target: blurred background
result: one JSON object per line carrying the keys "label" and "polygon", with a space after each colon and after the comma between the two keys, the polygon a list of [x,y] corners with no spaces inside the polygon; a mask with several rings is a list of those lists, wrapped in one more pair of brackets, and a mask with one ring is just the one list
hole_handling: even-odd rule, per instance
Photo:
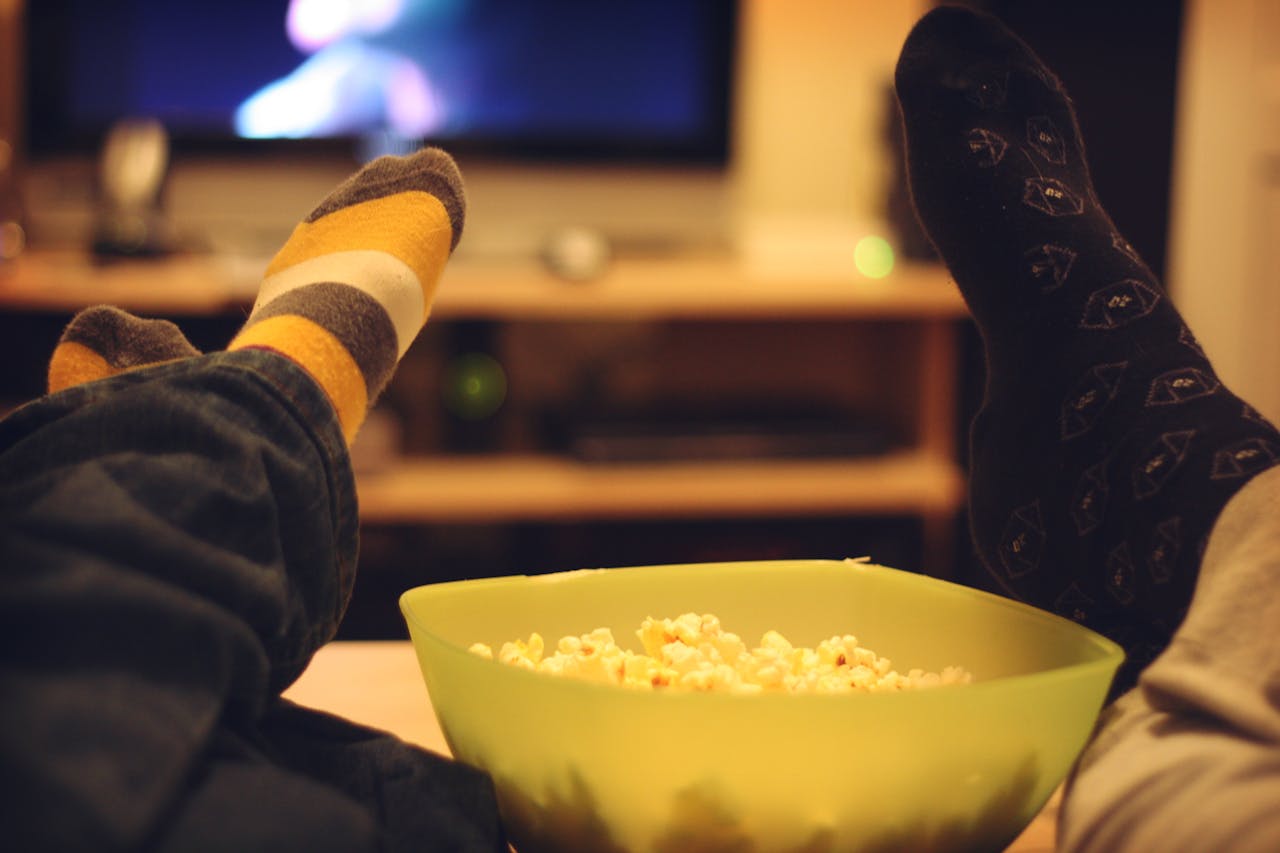
{"label": "blurred background", "polygon": [[[344,633],[348,638],[404,636],[394,599],[406,587],[435,580],[586,567],[730,559],[871,556],[876,562],[987,585],[969,550],[964,524],[965,434],[984,381],[981,350],[959,297],[912,218],[902,170],[892,71],[899,47],[927,0],[679,0],[593,4],[560,0],[246,0],[174,4],[152,0],[0,0],[0,406],[12,408],[42,392],[46,357],[73,311],[100,301],[175,320],[202,350],[221,349],[246,317],[261,271],[300,217],[362,161],[433,142],[455,154],[468,182],[466,236],[445,275],[435,310],[353,448],[362,508],[362,571]],[[1079,111],[1098,194],[1123,233],[1162,277],[1227,383],[1274,421],[1280,417],[1280,273],[1268,251],[1280,234],[1280,1],[1196,0],[1144,3],[989,0],[967,4],[1002,16],[1061,76]]]}

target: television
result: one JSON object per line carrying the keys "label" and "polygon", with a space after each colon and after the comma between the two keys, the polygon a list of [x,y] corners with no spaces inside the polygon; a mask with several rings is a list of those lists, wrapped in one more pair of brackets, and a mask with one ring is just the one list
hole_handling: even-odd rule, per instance
{"label": "television", "polygon": [[614,256],[661,247],[722,242],[731,226],[730,168],[739,9],[735,0],[255,0],[32,0],[26,4],[25,126],[29,223],[33,245],[90,241],[100,152],[113,124],[125,118],[160,121],[171,153],[163,195],[165,215],[180,246],[245,257],[251,267],[277,247],[294,223],[357,164],[381,153],[402,153],[424,143],[440,145],[456,157],[467,181],[469,218],[459,255],[542,260],[553,235],[586,226],[610,241]]}
{"label": "television", "polygon": [[351,145],[356,152],[428,140],[461,154],[605,162],[724,163],[728,150],[736,13],[734,0],[382,0],[135,0],[39,0],[27,4],[27,145],[30,158],[93,149],[115,121],[133,117],[159,120],[168,132],[175,154],[212,151],[248,154],[285,144],[292,151]]}

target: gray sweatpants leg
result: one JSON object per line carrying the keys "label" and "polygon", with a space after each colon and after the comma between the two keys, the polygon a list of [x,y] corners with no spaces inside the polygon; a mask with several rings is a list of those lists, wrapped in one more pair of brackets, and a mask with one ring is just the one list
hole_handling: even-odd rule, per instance
{"label": "gray sweatpants leg", "polygon": [[1107,709],[1067,788],[1059,824],[1059,849],[1066,851],[1280,851],[1280,467],[1259,475],[1230,500],[1214,525],[1191,607],[1169,648],[1148,667],[1135,687]]}

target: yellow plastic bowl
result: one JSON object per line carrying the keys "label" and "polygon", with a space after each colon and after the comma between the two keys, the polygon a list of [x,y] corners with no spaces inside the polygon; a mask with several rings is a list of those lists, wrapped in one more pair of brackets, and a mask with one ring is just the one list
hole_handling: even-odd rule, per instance
{"label": "yellow plastic bowl", "polygon": [[[792,560],[605,569],[445,583],[409,589],[400,601],[438,720],[455,756],[493,776],[505,825],[519,853],[538,851],[689,851],[1000,850],[1028,824],[1066,774],[1086,741],[1123,653],[1117,645],[1067,620],[1016,602],[925,576],[854,561]],[[537,631],[550,643],[606,626],[624,646],[645,617],[672,617],[690,611],[714,614],[750,645],[771,628],[798,645],[812,646],[835,634],[855,634],[862,645],[890,658],[897,670],[963,666],[975,675],[973,684],[890,694],[796,695],[643,691],[534,673],[480,658],[467,650],[476,641],[494,646]]]}

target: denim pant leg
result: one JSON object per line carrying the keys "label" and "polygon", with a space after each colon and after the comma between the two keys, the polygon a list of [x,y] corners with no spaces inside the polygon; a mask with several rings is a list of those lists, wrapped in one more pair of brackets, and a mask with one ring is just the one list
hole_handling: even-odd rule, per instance
{"label": "denim pant leg", "polygon": [[[256,821],[281,850],[290,830],[272,797],[308,798],[311,788],[284,785],[265,757],[246,785],[221,784],[257,760],[261,721],[321,645],[333,637],[354,584],[358,529],[354,484],[337,418],[320,388],[294,363],[265,351],[239,351],[174,362],[67,389],[29,404],[0,422],[0,784],[4,835],[21,849],[128,850],[150,846],[184,825],[184,809],[234,806],[226,840],[252,838]],[[366,805],[341,829],[345,812],[320,798],[315,803],[325,849],[342,849],[342,838],[364,848],[373,822]],[[309,844],[307,828],[295,825],[298,843]],[[201,819],[200,832],[218,829],[217,820]]]}

